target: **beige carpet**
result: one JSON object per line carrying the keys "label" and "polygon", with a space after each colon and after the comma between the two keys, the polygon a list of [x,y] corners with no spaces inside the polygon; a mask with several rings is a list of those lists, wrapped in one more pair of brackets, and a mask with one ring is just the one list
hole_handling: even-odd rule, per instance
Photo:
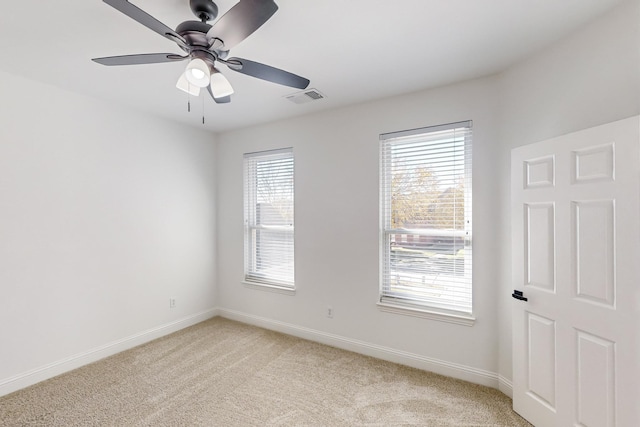
{"label": "beige carpet", "polygon": [[363,426],[419,425],[424,426],[529,426],[526,422],[511,410],[511,400],[496,390],[397,365],[220,318],[215,318],[176,333],[9,395],[0,399],[0,426]]}

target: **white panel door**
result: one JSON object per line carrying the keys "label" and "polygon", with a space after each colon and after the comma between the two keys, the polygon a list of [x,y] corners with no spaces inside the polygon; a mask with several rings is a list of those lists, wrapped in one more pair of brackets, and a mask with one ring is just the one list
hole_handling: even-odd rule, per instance
{"label": "white panel door", "polygon": [[640,427],[640,120],[635,117],[512,150],[512,265],[513,279],[513,408],[536,426]]}

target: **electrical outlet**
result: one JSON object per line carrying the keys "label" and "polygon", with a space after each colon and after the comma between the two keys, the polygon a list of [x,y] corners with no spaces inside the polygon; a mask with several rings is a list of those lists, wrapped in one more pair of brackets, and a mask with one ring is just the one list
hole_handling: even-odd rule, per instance
{"label": "electrical outlet", "polygon": [[333,318],[334,312],[332,307],[330,306],[328,306],[327,309],[327,317],[329,318]]}
{"label": "electrical outlet", "polygon": [[176,299],[174,298],[170,298],[169,303],[169,307],[171,308],[175,308],[176,306]]}

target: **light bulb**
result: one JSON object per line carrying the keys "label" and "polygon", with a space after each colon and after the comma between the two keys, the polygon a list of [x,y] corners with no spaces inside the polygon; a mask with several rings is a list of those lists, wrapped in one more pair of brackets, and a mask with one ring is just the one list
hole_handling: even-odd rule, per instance
{"label": "light bulb", "polygon": [[203,78],[205,75],[205,74],[202,70],[194,68],[195,69],[191,69],[192,76],[199,80]]}
{"label": "light bulb", "polygon": [[201,88],[204,88],[208,86],[210,82],[210,72],[209,67],[205,61],[199,58],[195,58],[187,64],[186,73],[186,78],[191,84]]}

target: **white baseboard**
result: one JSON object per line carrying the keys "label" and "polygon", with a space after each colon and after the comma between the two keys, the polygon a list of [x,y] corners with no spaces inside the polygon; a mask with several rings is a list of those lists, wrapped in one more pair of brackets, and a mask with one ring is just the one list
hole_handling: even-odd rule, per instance
{"label": "white baseboard", "polygon": [[480,369],[440,360],[348,338],[274,320],[222,308],[218,308],[217,312],[219,316],[305,339],[380,359],[455,378],[470,382],[487,386],[501,390],[498,374]]}
{"label": "white baseboard", "polygon": [[214,317],[218,314],[217,309],[214,308],[142,332],[79,354],[75,355],[6,379],[0,379],[0,397],[13,392],[88,364],[140,345]]}
{"label": "white baseboard", "polygon": [[506,378],[501,375],[498,376],[499,385],[498,389],[504,394],[513,399],[513,386],[512,381]]}
{"label": "white baseboard", "polygon": [[226,318],[268,329],[384,360],[495,388],[512,398],[512,384],[510,380],[495,373],[471,367],[419,355],[319,331],[283,322],[226,309],[214,308],[125,338],[102,346],[0,381],[0,397],[96,361],[129,349],[217,316]]}

